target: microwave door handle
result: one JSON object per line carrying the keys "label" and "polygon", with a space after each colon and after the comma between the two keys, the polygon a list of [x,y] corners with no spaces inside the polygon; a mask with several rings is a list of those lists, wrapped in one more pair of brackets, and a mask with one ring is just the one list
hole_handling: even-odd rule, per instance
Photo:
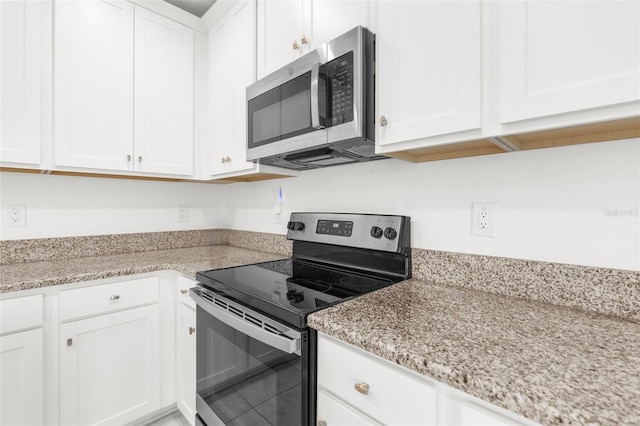
{"label": "microwave door handle", "polygon": [[319,98],[319,69],[320,65],[317,61],[312,65],[311,74],[311,124],[312,128],[317,129],[321,129],[325,127],[320,123]]}

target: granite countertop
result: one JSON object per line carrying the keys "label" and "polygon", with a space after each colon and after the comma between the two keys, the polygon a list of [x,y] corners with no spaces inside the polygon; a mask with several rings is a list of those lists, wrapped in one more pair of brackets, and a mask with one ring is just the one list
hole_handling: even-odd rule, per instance
{"label": "granite countertop", "polygon": [[[386,359],[543,424],[640,424],[640,325],[638,321],[513,297],[415,279],[411,279],[312,314],[308,320],[313,328]],[[178,248],[8,264],[1,266],[0,293],[163,270],[175,270],[192,277],[198,271],[287,258],[286,254],[274,254],[227,245],[207,245],[193,248]],[[251,241],[261,241],[251,234]]]}
{"label": "granite countertop", "polygon": [[114,277],[164,270],[174,270],[195,278],[196,272],[206,270],[279,259],[288,257],[280,254],[273,254],[224,245],[149,251],[143,252],[63,259],[24,263],[17,263],[1,266],[0,294],[22,290]]}
{"label": "granite countertop", "polygon": [[308,319],[311,327],[386,359],[543,424],[640,424],[640,324],[615,317],[511,297],[412,279],[313,314]]}

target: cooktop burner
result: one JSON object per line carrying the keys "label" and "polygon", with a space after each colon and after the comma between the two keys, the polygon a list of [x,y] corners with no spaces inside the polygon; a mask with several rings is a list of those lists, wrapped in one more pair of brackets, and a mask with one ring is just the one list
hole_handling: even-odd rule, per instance
{"label": "cooktop burner", "polygon": [[371,276],[346,269],[294,259],[281,260],[236,267],[199,272],[198,279],[206,287],[253,308],[259,306],[269,315],[291,322],[299,327],[305,327],[307,315],[319,309],[353,297],[385,287],[401,280],[378,276]]}

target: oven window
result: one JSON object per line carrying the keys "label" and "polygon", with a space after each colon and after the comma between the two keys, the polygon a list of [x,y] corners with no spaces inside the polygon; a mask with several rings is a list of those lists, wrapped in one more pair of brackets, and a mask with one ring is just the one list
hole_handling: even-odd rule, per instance
{"label": "oven window", "polygon": [[213,413],[216,417],[214,425],[220,421],[226,425],[293,425],[304,424],[308,399],[308,392],[306,388],[305,357],[295,354],[288,354],[263,343],[244,334],[225,324],[198,307],[197,318],[197,396],[205,401],[208,413],[203,413],[199,407],[199,415],[206,421]]}
{"label": "oven window", "polygon": [[311,126],[311,72],[307,72],[253,99],[248,101],[248,119],[249,123],[248,136],[248,144],[249,148],[255,147],[309,132],[314,130]]}

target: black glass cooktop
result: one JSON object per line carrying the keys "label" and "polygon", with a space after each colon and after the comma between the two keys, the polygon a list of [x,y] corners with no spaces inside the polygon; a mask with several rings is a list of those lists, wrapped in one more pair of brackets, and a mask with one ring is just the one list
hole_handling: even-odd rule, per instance
{"label": "black glass cooktop", "polygon": [[360,273],[346,269],[295,259],[285,259],[251,265],[212,270],[197,273],[197,279],[204,286],[275,318],[300,328],[306,327],[306,317],[311,313],[323,308],[356,296],[382,288],[399,281],[401,278],[390,278]]}

